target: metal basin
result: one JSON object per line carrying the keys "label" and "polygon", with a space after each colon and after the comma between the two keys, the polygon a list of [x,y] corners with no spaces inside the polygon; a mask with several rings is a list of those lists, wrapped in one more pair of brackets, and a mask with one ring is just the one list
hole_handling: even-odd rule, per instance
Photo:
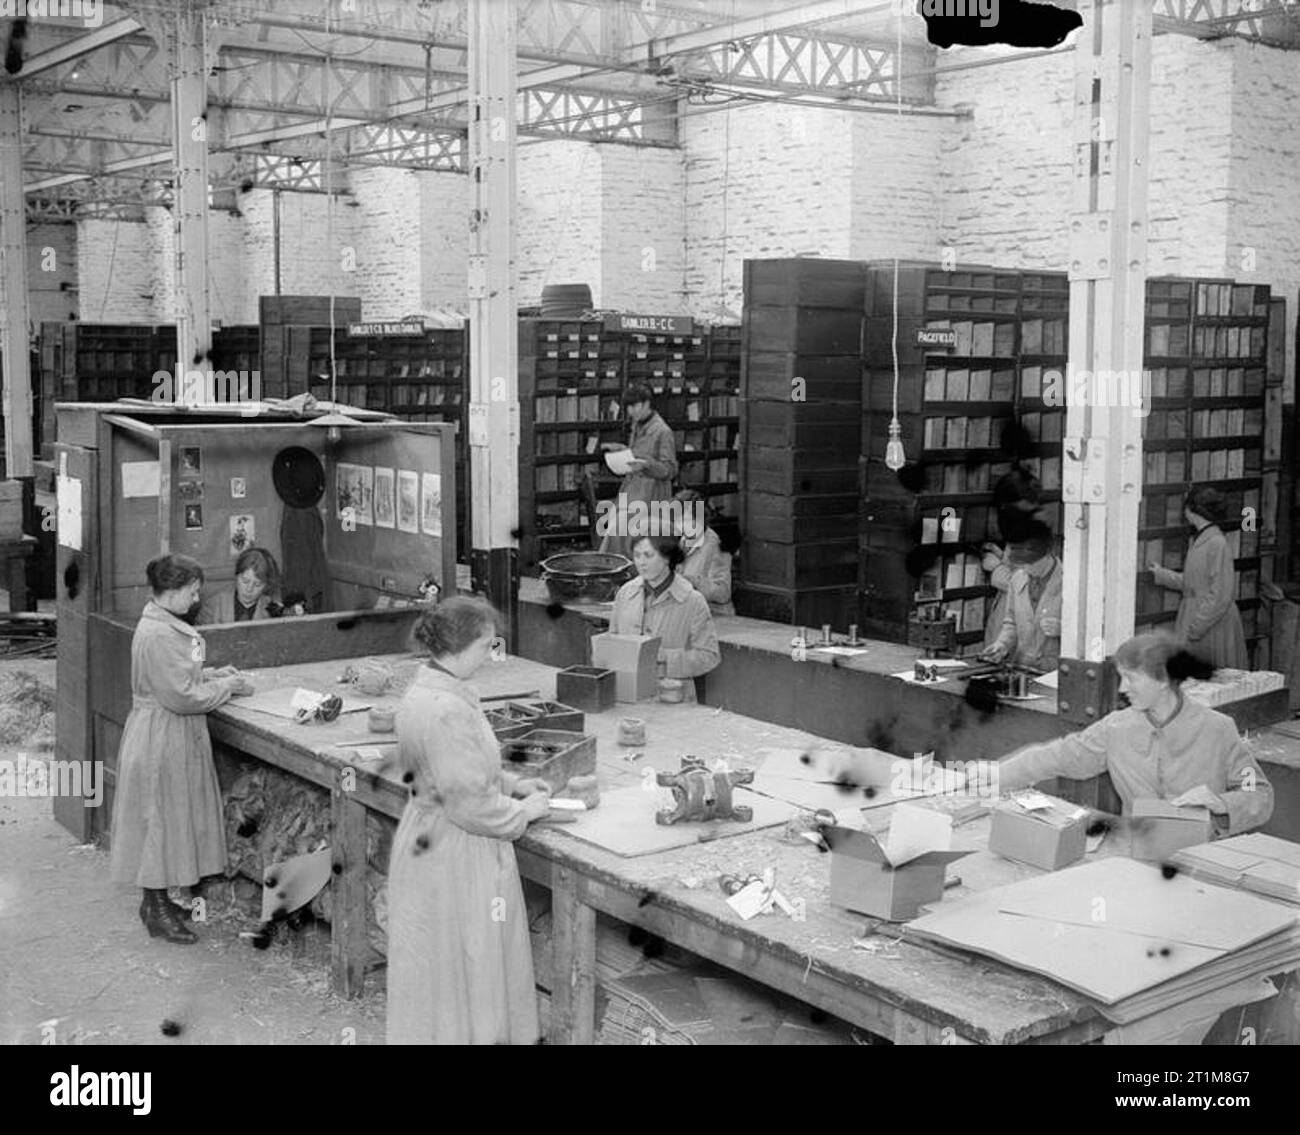
{"label": "metal basin", "polygon": [[632,562],[622,555],[598,552],[571,552],[554,555],[541,562],[542,576],[552,602],[611,602],[621,585],[631,578],[635,571]]}

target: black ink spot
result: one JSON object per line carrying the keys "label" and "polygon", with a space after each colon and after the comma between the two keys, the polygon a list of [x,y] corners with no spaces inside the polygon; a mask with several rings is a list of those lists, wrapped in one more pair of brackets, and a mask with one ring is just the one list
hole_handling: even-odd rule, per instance
{"label": "black ink spot", "polygon": [[415,841],[415,849],[414,854],[418,855],[429,849],[429,837],[425,834],[420,834]]}
{"label": "black ink spot", "polygon": [[663,955],[665,948],[665,944],[663,940],[657,937],[651,937],[646,943],[643,948],[643,956],[649,959],[654,959]]}
{"label": "black ink spot", "polygon": [[812,756],[807,752],[803,752],[799,758],[800,762],[805,765],[812,765]]}
{"label": "black ink spot", "polygon": [[265,879],[265,886],[269,888],[275,888],[278,884],[278,878],[273,875],[268,875]]}
{"label": "black ink spot", "polygon": [[895,714],[887,720],[874,720],[867,729],[867,742],[869,746],[887,752],[895,751],[894,738],[891,727],[897,719]]}
{"label": "black ink spot", "polygon": [[972,680],[968,682],[964,697],[966,704],[984,716],[991,716],[997,712],[999,705],[996,689],[989,683]]}
{"label": "black ink spot", "polygon": [[855,791],[857,786],[851,777],[846,773],[842,773],[836,778],[835,785],[836,789],[843,793],[849,793]]}
{"label": "black ink spot", "polygon": [[241,193],[247,193],[252,191],[255,187],[255,181],[251,178],[246,178],[241,182],[239,187]]}
{"label": "black ink spot", "polygon": [[644,907],[656,900],[657,896],[653,891],[651,891],[644,894],[638,903],[638,907]]}
{"label": "black ink spot", "polygon": [[1098,817],[1091,821],[1086,829],[1086,836],[1093,838],[1104,835],[1111,830],[1111,825],[1109,821],[1103,818]]}
{"label": "black ink spot", "polygon": [[511,530],[511,537],[517,541],[522,539],[523,533],[522,527],[516,527]]}
{"label": "black ink spot", "polygon": [[648,933],[642,928],[633,926],[629,929],[628,938],[628,944],[635,947],[642,945],[649,939]]}
{"label": "black ink spot", "polygon": [[402,783],[409,785],[414,781],[414,774],[412,771],[408,771],[403,774],[402,779]]}
{"label": "black ink spot", "polygon": [[828,1020],[828,1013],[819,1009],[813,1009],[810,1013],[810,1019],[811,1023],[818,1025],[822,1024]]}
{"label": "black ink spot", "polygon": [[286,898],[286,893],[282,890],[276,892],[276,898],[283,900]]}
{"label": "black ink spot", "polygon": [[166,1019],[162,1021],[160,1028],[162,1035],[169,1037],[175,1037],[181,1035],[184,1027],[179,1023],[170,1019]]}
{"label": "black ink spot", "polygon": [[925,464],[919,463],[906,465],[897,472],[897,478],[901,487],[910,492],[920,493],[925,491],[928,479]]}
{"label": "black ink spot", "polygon": [[[1058,46],[1076,29],[1082,26],[1082,15],[1049,4],[1033,3],[1022,0],[999,0],[997,23],[986,27],[972,2],[963,9],[971,15],[925,15],[921,4],[915,4],[915,10],[922,14],[926,22],[929,43],[946,49],[956,45],[980,46],[1000,43],[1023,48],[1050,48]],[[943,12],[943,5],[937,5],[938,11]]]}
{"label": "black ink spot", "polygon": [[250,838],[257,832],[258,828],[257,822],[251,819],[246,819],[237,827],[237,834],[241,837],[246,838]]}
{"label": "black ink spot", "polygon": [[1161,948],[1159,952],[1160,956],[1164,958],[1170,957],[1172,952],[1170,947],[1165,946]]}
{"label": "black ink spot", "polygon": [[335,862],[337,863],[332,864],[332,870],[333,874],[337,875],[341,875],[343,872],[343,864]]}
{"label": "black ink spot", "polygon": [[255,935],[251,940],[252,945],[259,950],[266,950],[271,943],[273,934],[273,924],[269,923],[262,923]]}
{"label": "black ink spot", "polygon": [[547,605],[545,609],[548,616],[552,619],[557,619],[563,616],[565,609],[562,603],[556,602],[552,602]]}
{"label": "black ink spot", "polygon": [[919,577],[932,567],[939,558],[939,548],[934,545],[922,545],[918,544],[908,551],[905,557],[905,568],[910,576]]}
{"label": "black ink spot", "polygon": [[79,567],[77,563],[73,562],[66,567],[63,576],[66,593],[69,600],[75,599],[79,592]]}
{"label": "black ink spot", "polygon": [[1179,873],[1179,868],[1173,864],[1167,863],[1161,865],[1161,872],[1164,879],[1169,880],[1175,878]]}
{"label": "black ink spot", "polygon": [[873,799],[877,793],[876,787],[868,786],[863,789],[864,796],[868,799]]}
{"label": "black ink spot", "polygon": [[528,755],[526,751],[522,749],[512,747],[507,750],[507,757],[511,762],[518,763],[526,763],[528,760]]}

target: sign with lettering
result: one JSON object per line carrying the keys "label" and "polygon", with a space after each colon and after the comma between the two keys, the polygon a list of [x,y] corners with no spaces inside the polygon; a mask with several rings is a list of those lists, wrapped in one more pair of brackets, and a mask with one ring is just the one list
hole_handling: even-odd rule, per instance
{"label": "sign with lettering", "polygon": [[630,314],[613,314],[605,317],[605,330],[639,333],[687,336],[694,335],[694,320],[687,316],[670,316]]}
{"label": "sign with lettering", "polygon": [[956,346],[956,330],[947,329],[917,328],[915,332],[915,345],[919,347],[928,347],[951,348]]}
{"label": "sign with lettering", "polygon": [[407,321],[395,322],[369,322],[349,323],[347,328],[349,336],[419,336],[424,334],[425,330],[423,322]]}

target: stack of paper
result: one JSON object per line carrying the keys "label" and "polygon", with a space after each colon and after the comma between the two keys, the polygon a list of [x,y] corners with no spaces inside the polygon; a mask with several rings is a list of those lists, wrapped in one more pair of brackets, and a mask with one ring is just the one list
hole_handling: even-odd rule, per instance
{"label": "stack of paper", "polygon": [[1300,844],[1257,833],[1252,833],[1216,842],[1183,849],[1172,855],[1172,861],[1197,878],[1249,891],[1300,906]]}
{"label": "stack of paper", "polygon": [[1292,908],[1179,875],[1168,878],[1155,866],[1117,857],[1092,862],[943,904],[909,926],[909,935],[995,958],[1057,981],[1097,1001],[1099,1012],[1124,1024],[1230,986],[1300,966],[1300,930]]}

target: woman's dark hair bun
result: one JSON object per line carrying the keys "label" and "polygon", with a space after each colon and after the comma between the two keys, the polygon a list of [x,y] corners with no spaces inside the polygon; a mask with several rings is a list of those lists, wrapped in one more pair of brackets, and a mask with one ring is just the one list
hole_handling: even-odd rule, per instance
{"label": "woman's dark hair bun", "polygon": [[1166,670],[1171,681],[1180,682],[1188,679],[1207,680],[1213,675],[1214,667],[1208,660],[1183,648],[1172,653],[1166,663]]}

